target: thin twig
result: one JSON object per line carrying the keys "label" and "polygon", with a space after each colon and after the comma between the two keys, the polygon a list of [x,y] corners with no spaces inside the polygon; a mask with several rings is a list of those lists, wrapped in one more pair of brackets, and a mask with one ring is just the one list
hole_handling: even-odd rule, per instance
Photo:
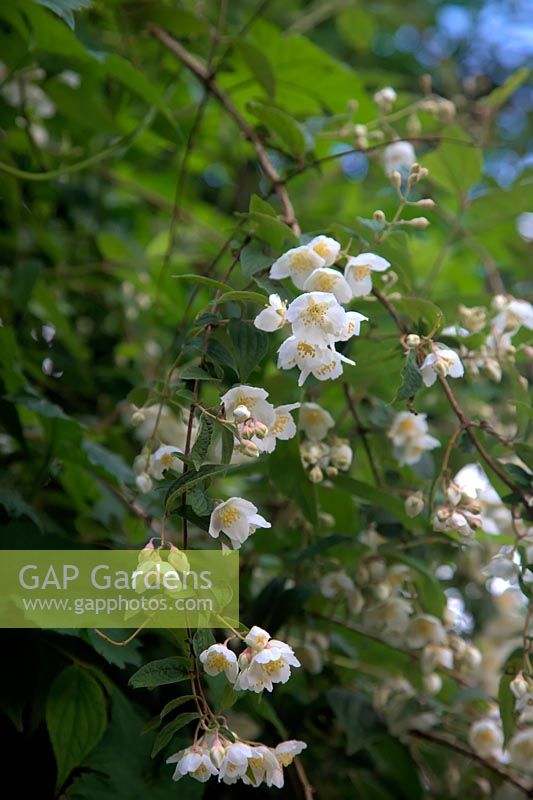
{"label": "thin twig", "polygon": [[348,407],[356,425],[356,432],[360,437],[367,456],[370,468],[373,475],[376,486],[381,486],[381,481],[369,442],[366,433],[365,429],[361,422],[349,385],[344,381],[343,387],[347,402]]}

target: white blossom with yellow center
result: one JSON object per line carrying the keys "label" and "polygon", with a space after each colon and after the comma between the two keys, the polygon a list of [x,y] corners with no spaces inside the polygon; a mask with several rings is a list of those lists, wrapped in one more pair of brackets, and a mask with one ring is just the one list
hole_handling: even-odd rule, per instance
{"label": "white blossom with yellow center", "polygon": [[153,453],[150,459],[150,473],[155,479],[160,480],[164,477],[164,472],[169,469],[181,472],[183,468],[182,462],[176,455],[178,448],[174,446],[166,445],[162,445]]}
{"label": "white blossom with yellow center", "polygon": [[234,410],[240,406],[246,407],[249,411],[251,416],[255,420],[260,422],[269,429],[275,422],[275,414],[274,407],[271,403],[267,401],[268,393],[265,389],[246,385],[240,385],[229,390],[220,398],[224,406],[226,420],[234,420]]}
{"label": "white blossom with yellow center", "polygon": [[300,407],[300,403],[292,403],[283,405],[275,408],[275,422],[269,429],[267,434],[262,441],[263,448],[265,452],[269,453],[274,451],[278,439],[283,440],[287,440],[291,439],[296,435],[297,431],[296,425],[292,416],[290,413]]}
{"label": "white blossom with yellow center", "polygon": [[278,369],[290,369],[297,365],[301,371],[297,385],[302,386],[307,378],[311,373],[320,381],[338,378],[343,372],[343,362],[355,366],[355,362],[335,351],[332,347],[320,346],[292,336],[285,340],[278,351]]}
{"label": "white blossom with yellow center", "polygon": [[290,679],[291,667],[300,667],[300,663],[289,645],[279,640],[270,639],[262,649],[251,648],[249,652],[245,650],[239,659],[239,665],[241,669],[235,684],[236,690],[248,690],[259,694],[262,690],[272,691],[275,683],[285,683]]}
{"label": "white blossom with yellow center", "polygon": [[304,742],[297,740],[289,740],[279,743],[274,750],[275,755],[281,766],[284,767],[288,766],[293,763],[294,758],[300,754],[308,746]]}
{"label": "white blossom with yellow center", "polygon": [[323,259],[325,267],[331,267],[339,257],[341,246],[339,242],[332,238],[324,235],[318,235],[307,244]]}
{"label": "white blossom with yellow center", "polygon": [[299,423],[300,427],[308,438],[314,441],[319,441],[325,438],[329,429],[333,427],[335,423],[331,414],[316,403],[310,402],[301,404],[299,415]]}
{"label": "white blossom with yellow center", "polygon": [[420,368],[423,381],[426,386],[432,386],[437,379],[437,375],[444,377],[458,378],[464,375],[464,367],[458,355],[452,350],[441,345],[436,345],[433,351],[427,355]]}
{"label": "white blossom with yellow center", "polygon": [[509,297],[503,299],[498,305],[502,306],[498,314],[492,321],[491,326],[497,335],[506,332],[514,334],[523,326],[529,330],[533,330],[533,305],[526,301]]}
{"label": "white blossom with yellow center", "polygon": [[177,781],[188,774],[193,778],[201,782],[205,782],[212,776],[218,774],[218,770],[213,763],[207,750],[199,746],[192,746],[169,757],[166,763],[176,763],[176,768],[173,776],[173,780]]}
{"label": "white blossom with yellow center", "polygon": [[315,291],[333,294],[339,303],[348,303],[352,298],[352,291],[347,281],[338,270],[324,267],[315,270],[307,279],[303,287],[306,292],[310,292]]}
{"label": "white blossom with yellow center", "polygon": [[233,497],[216,506],[211,515],[209,529],[209,534],[214,538],[218,538],[221,532],[225,533],[231,540],[234,549],[239,549],[246,539],[258,528],[270,528],[271,524],[263,517],[257,513],[257,507],[245,499],[237,497]]}
{"label": "white blossom with yellow center", "polygon": [[414,618],[410,622],[406,632],[406,642],[408,646],[414,649],[418,649],[424,647],[429,644],[443,644],[446,640],[446,633],[441,621],[435,616],[428,614],[420,614]]}
{"label": "white blossom with yellow center", "polygon": [[403,173],[407,173],[416,161],[416,153],[414,147],[410,142],[402,141],[397,141],[392,143],[385,148],[383,157],[385,173],[390,176],[394,170]]}
{"label": "white blossom with yellow center", "polygon": [[477,721],[472,724],[469,731],[468,738],[470,745],[476,754],[483,758],[492,758],[499,759],[501,754],[504,739],[500,723],[491,718],[486,718]]}
{"label": "white blossom with yellow center", "polygon": [[224,672],[226,676],[231,683],[235,682],[238,672],[237,658],[235,653],[226,646],[222,644],[214,644],[202,652],[199,657],[200,661],[203,665],[206,675],[214,676]]}
{"label": "white blossom with yellow center", "polygon": [[310,244],[292,248],[275,261],[270,270],[270,278],[275,279],[281,279],[290,277],[297,288],[302,289],[308,277],[315,269],[325,266],[325,259],[320,255],[316,251]]}
{"label": "white blossom with yellow center", "polygon": [[357,256],[349,258],[345,267],[344,276],[351,289],[353,297],[359,297],[367,295],[372,291],[372,272],[382,272],[386,270],[390,267],[390,262],[383,258],[373,253],[363,253]]}
{"label": "white blossom with yellow center", "polygon": [[428,433],[428,426],[425,414],[415,414],[405,411],[397,413],[387,434],[394,444],[394,454],[401,465],[405,464],[410,465],[417,463],[425,452],[440,446],[440,442]]}
{"label": "white blossom with yellow center", "polygon": [[310,292],[301,295],[290,304],[287,310],[286,318],[291,323],[294,336],[310,343],[322,346],[334,343],[337,338],[337,333],[345,329],[347,321],[346,313],[332,294],[325,292]]}

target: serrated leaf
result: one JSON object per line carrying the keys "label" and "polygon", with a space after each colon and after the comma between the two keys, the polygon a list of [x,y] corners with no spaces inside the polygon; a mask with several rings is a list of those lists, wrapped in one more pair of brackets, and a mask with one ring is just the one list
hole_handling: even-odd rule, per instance
{"label": "serrated leaf", "polygon": [[415,350],[410,350],[407,356],[405,364],[401,371],[402,383],[396,394],[395,400],[398,401],[409,399],[415,396],[416,392],[422,387],[422,373],[417,363]]}
{"label": "serrated leaf", "polygon": [[205,460],[211,442],[214,426],[214,422],[206,414],[202,414],[198,431],[195,441],[190,453],[190,460],[198,470]]}
{"label": "serrated leaf", "polygon": [[252,371],[260,362],[264,357],[268,349],[268,337],[264,332],[259,330],[252,325],[236,319],[232,319],[228,326],[228,333],[233,346],[235,361],[237,365],[239,376],[244,383]]}
{"label": "serrated leaf", "polygon": [[197,470],[189,470],[183,474],[171,484],[168,490],[165,501],[165,506],[168,512],[172,507],[173,503],[185,492],[203,480],[225,474],[231,468],[226,465],[214,464],[205,464]]}
{"label": "serrated leaf", "polygon": [[158,734],[156,738],[152,749],[151,756],[153,758],[170,743],[174,734],[194,720],[199,718],[200,716],[198,712],[184,712],[176,717],[176,718],[165,726]]}
{"label": "serrated leaf", "polygon": [[56,789],[60,789],[73,769],[81,764],[103,735],[107,724],[107,715],[105,697],[101,685],[88,671],[77,666],[71,666],[62,671],[51,685],[46,704],[46,721],[57,765]]}
{"label": "serrated leaf", "polygon": [[155,660],[144,665],[131,676],[128,683],[134,688],[154,688],[158,686],[174,683],[189,679],[190,676],[188,660],[182,657],[178,656]]}
{"label": "serrated leaf", "polygon": [[273,258],[262,251],[253,245],[248,245],[241,251],[240,260],[241,268],[243,273],[248,279],[260,271],[269,268],[273,262]]}

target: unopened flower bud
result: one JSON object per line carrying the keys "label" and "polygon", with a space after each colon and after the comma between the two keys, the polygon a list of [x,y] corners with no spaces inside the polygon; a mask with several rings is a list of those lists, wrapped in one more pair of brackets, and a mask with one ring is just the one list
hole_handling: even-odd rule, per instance
{"label": "unopened flower bud", "polygon": [[338,469],[334,466],[330,465],[326,467],[326,475],[329,477],[336,477],[338,474]]}
{"label": "unopened flower bud", "polygon": [[256,458],[260,455],[260,451],[256,444],[249,440],[245,439],[245,440],[241,442],[237,449],[244,455],[252,458]]}
{"label": "unopened flower bud", "polygon": [[309,471],[308,476],[312,483],[320,483],[323,479],[323,473],[321,469],[317,464]]}
{"label": "unopened flower bud", "polygon": [[434,364],[434,369],[439,375],[446,376],[448,372],[448,366],[444,360],[438,357]]}
{"label": "unopened flower bud", "polygon": [[433,695],[439,693],[442,687],[442,679],[438,673],[430,673],[423,676],[423,681],[424,687],[428,693]]}
{"label": "unopened flower bud", "polygon": [[529,691],[529,687],[527,682],[524,677],[522,672],[519,672],[515,677],[510,683],[509,686],[513,695],[517,699],[521,699],[527,695]]}
{"label": "unopened flower bud", "polygon": [[385,223],[386,219],[386,217],[383,211],[378,209],[379,210],[374,211],[373,216],[374,220],[379,223],[381,224]]}
{"label": "unopened flower bud", "polygon": [[131,421],[134,426],[138,426],[144,422],[146,418],[144,413],[142,410],[138,409],[132,413],[131,420]]}
{"label": "unopened flower bud", "polygon": [[421,180],[425,179],[428,175],[429,174],[429,170],[428,169],[424,167],[420,167],[419,171],[418,172],[418,179]]}
{"label": "unopened flower bud", "polygon": [[155,549],[153,543],[153,539],[150,539],[148,543],[145,546],[140,552],[138,556],[138,563],[141,564],[158,557],[158,553]]}
{"label": "unopened flower bud", "polygon": [[435,201],[433,199],[429,198],[423,198],[415,203],[414,205],[424,208],[433,209],[436,205]]}
{"label": "unopened flower bud", "polygon": [[410,174],[413,175],[417,175],[420,170],[420,164],[417,162],[415,162],[411,165],[410,170]]}
{"label": "unopened flower bud", "polygon": [[448,519],[450,515],[450,511],[448,509],[444,508],[439,508],[436,513],[436,517],[440,522],[444,522]]}
{"label": "unopened flower bud", "polygon": [[405,344],[410,348],[416,348],[420,345],[421,341],[420,336],[416,334],[411,333],[406,336],[405,340]]}
{"label": "unopened flower bud", "polygon": [[152,480],[147,473],[140,473],[136,478],[136,484],[138,489],[143,493],[147,493],[151,490],[152,486]]}
{"label": "unopened flower bud", "polygon": [[394,169],[390,175],[390,180],[392,184],[398,193],[401,193],[402,179],[400,172]]}
{"label": "unopened flower bud", "polygon": [[264,439],[268,433],[268,429],[266,425],[259,421],[255,421],[255,435],[260,439]]}
{"label": "unopened flower bud", "polygon": [[247,440],[252,439],[256,432],[255,426],[253,422],[249,420],[242,425],[241,431],[241,435],[243,439]]}
{"label": "unopened flower bud", "polygon": [[180,572],[187,572],[190,568],[190,566],[186,554],[173,545],[171,545],[171,549],[168,557],[168,561],[174,569]]}
{"label": "unopened flower bud", "polygon": [[251,415],[249,409],[243,404],[236,406],[233,413],[234,414],[234,418],[237,423],[241,423],[245,422],[249,419]]}
{"label": "unopened flower bud", "polygon": [[424,500],[420,492],[418,492],[408,496],[405,501],[404,505],[406,514],[411,518],[418,516],[424,509]]}
{"label": "unopened flower bud", "polygon": [[429,220],[424,217],[416,217],[406,222],[408,226],[421,230],[425,230],[430,224]]}

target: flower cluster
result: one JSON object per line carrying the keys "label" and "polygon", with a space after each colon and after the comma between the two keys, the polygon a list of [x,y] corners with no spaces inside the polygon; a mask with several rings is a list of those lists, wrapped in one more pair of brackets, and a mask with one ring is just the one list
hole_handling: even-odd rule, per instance
{"label": "flower cluster", "polygon": [[321,482],[325,476],[334,477],[340,471],[348,471],[353,459],[353,452],[348,440],[328,435],[329,430],[333,427],[334,421],[330,413],[315,403],[310,402],[301,404],[299,420],[300,428],[306,436],[300,443],[300,455],[302,463],[310,480],[315,483]]}
{"label": "flower cluster", "polygon": [[259,694],[262,690],[272,691],[274,683],[287,683],[291,673],[291,667],[300,667],[300,663],[289,645],[279,640],[271,639],[270,633],[254,625],[243,640],[247,646],[237,659],[236,654],[225,645],[213,645],[201,653],[200,659],[207,674],[214,675],[224,672],[237,691],[248,690]]}
{"label": "flower cluster", "polygon": [[299,407],[299,403],[288,404],[276,407],[267,400],[269,394],[265,389],[244,385],[240,385],[229,390],[220,398],[224,408],[225,419],[235,424],[235,439],[236,449],[245,455],[254,457],[263,452],[269,453],[274,451],[278,439],[283,440],[291,439],[296,433],[296,426],[291,413]]}
{"label": "flower cluster", "polygon": [[214,538],[218,538],[222,532],[228,537],[234,549],[239,549],[246,539],[255,532],[256,528],[271,528],[271,523],[257,513],[258,509],[251,502],[239,497],[233,497],[217,504],[210,517],[209,534]]}
{"label": "flower cluster", "polygon": [[424,453],[440,446],[440,442],[428,433],[428,426],[425,414],[415,414],[408,411],[403,411],[396,414],[392,424],[388,430],[387,435],[392,441],[394,446],[394,454],[400,465],[412,465],[420,461]]}
{"label": "flower cluster", "polygon": [[204,783],[213,776],[217,776],[218,780],[231,785],[240,780],[245,784],[257,787],[263,783],[268,787],[282,788],[284,784],[283,768],[290,765],[293,761],[306,747],[306,743],[296,740],[283,741],[274,748],[259,744],[242,741],[232,734],[232,742],[219,732],[213,733],[207,732],[191,746],[174,754],[167,759],[167,763],[176,765],[173,778],[176,782],[186,775]]}
{"label": "flower cluster", "polygon": [[[489,715],[476,721],[471,725],[468,737],[469,743],[476,754],[483,758],[505,764],[510,763],[515,767],[533,776],[533,726],[523,722],[533,722],[533,716],[530,708],[525,716],[520,710],[529,705],[533,706],[533,701],[529,694],[525,694],[516,701],[520,715],[517,729],[509,740],[506,749],[504,749],[504,736],[498,710],[495,706]],[[511,683],[511,689],[516,698],[517,684],[526,684],[522,676],[516,684],[517,679]],[[525,687],[526,692],[530,691]]]}
{"label": "flower cluster", "polygon": [[356,257],[348,257],[343,275],[334,265],[341,255],[341,247],[338,241],[323,235],[313,238],[310,242],[291,249],[275,261],[270,270],[270,277],[279,280],[290,277],[295,286],[304,292],[287,306],[276,293],[269,296],[269,305],[257,315],[254,324],[261,330],[272,332],[290,323],[292,335],[285,340],[278,351],[278,368],[290,369],[296,366],[300,369],[299,385],[301,386],[310,374],[319,380],[335,379],[343,373],[343,363],[355,363],[336,350],[335,344],[359,335],[361,322],[368,318],[356,311],[345,311],[342,305],[350,302],[352,298],[369,294],[372,288],[371,272],[385,270],[391,265],[384,259],[371,253],[363,253]]}
{"label": "flower cluster", "polygon": [[434,531],[456,531],[469,538],[476,531],[481,529],[490,534],[497,534],[510,530],[512,518],[511,512],[505,506],[480,465],[475,463],[465,465],[449,483],[446,489],[447,503],[438,507],[435,512],[433,523]]}

